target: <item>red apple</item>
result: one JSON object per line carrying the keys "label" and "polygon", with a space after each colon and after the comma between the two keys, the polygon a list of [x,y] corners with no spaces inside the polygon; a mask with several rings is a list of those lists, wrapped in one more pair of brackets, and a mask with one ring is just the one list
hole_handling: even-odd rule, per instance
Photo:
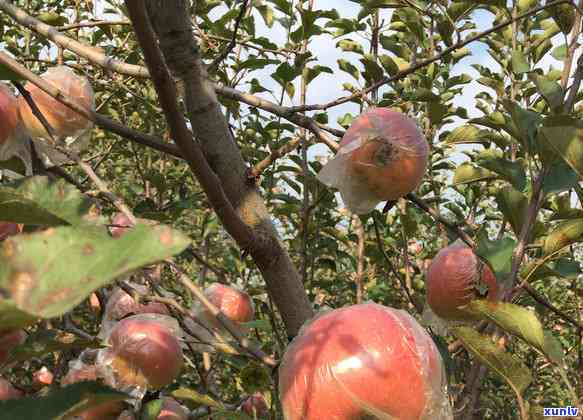
{"label": "red apple", "polygon": [[[73,418],[81,420],[116,420],[120,414],[124,409],[124,403],[121,401],[110,401],[95,406],[75,415]],[[62,378],[61,383],[62,386],[84,381],[95,381],[103,379],[97,366],[85,363],[80,360],[76,360],[70,363],[70,367],[66,376]]]}
{"label": "red apple", "polygon": [[111,234],[114,238],[118,238],[127,232],[130,228],[134,226],[134,222],[133,224],[126,214],[119,212],[112,217],[111,223],[112,225],[109,229]]}
{"label": "red apple", "polygon": [[22,344],[26,338],[26,333],[22,330],[14,330],[7,332],[0,332],[0,366],[4,364],[8,360],[11,350],[18,345]]}
{"label": "red apple", "polygon": [[[105,318],[113,320],[119,320],[130,314],[155,313],[168,315],[169,311],[164,304],[157,302],[140,303],[136,302],[134,298],[120,288],[116,288],[108,300],[105,311]],[[140,293],[148,293],[148,288],[138,285],[133,285]]]}
{"label": "red apple", "polygon": [[371,108],[356,118],[341,140],[339,153],[319,173],[318,178],[326,185],[338,188],[348,208],[357,213],[366,213],[376,206],[380,201],[395,200],[413,191],[420,183],[427,169],[429,150],[427,141],[415,122],[399,111],[387,108]]}
{"label": "red apple", "polygon": [[188,410],[172,398],[166,397],[163,400],[162,408],[156,419],[159,420],[187,420],[189,415]]}
{"label": "red apple", "polygon": [[[35,85],[30,82],[25,85],[26,90],[30,93],[32,99],[55,132],[56,136],[61,137],[74,136],[93,125],[90,121],[44,92]],[[94,108],[94,93],[87,78],[76,75],[70,68],[60,66],[48,69],[42,76],[44,80],[57,88],[65,95],[77,102],[77,104],[90,111]],[[50,138],[42,124],[34,115],[24,97],[20,96],[18,100],[18,107],[22,121],[29,134],[35,138]]]}
{"label": "red apple", "polygon": [[285,420],[344,420],[375,418],[407,420],[420,419],[451,419],[451,411],[445,391],[445,374],[440,354],[432,339],[413,317],[403,311],[370,303],[334,310],[316,318],[304,327],[286,350],[279,369],[279,389]]}
{"label": "red apple", "polygon": [[469,246],[458,240],[442,250],[433,258],[426,275],[426,291],[427,301],[433,312],[438,316],[447,320],[470,320],[474,317],[459,308],[468,304],[473,300],[479,297],[477,287],[481,283],[488,285],[488,299],[493,301],[497,300],[498,288],[495,276],[489,267],[481,262]]}
{"label": "red apple", "polygon": [[261,393],[257,392],[252,395],[246,398],[243,402],[240,407],[241,410],[252,418],[264,418],[268,416],[269,412],[269,408],[265,399]]}
{"label": "red apple", "polygon": [[[246,293],[235,288],[218,283],[213,283],[205,289],[204,293],[207,299],[223,313],[228,318],[232,321],[239,323],[245,323],[254,320],[254,306],[251,297]],[[194,309],[195,313],[201,313],[215,326],[220,327],[220,326],[211,314],[200,308],[200,305],[197,303]]]}
{"label": "red apple", "polygon": [[9,222],[6,222],[0,221],[0,241],[4,240],[5,239],[10,236],[16,235],[22,232],[23,228],[23,225]]}
{"label": "red apple", "polygon": [[17,132],[20,121],[18,110],[18,105],[16,97],[13,94],[11,89],[3,83],[0,83],[0,146],[14,138],[15,133]]}
{"label": "red apple", "polygon": [[0,401],[20,398],[23,396],[23,392],[17,389],[8,381],[0,376]]}
{"label": "red apple", "polygon": [[132,386],[156,388],[160,388],[173,382],[180,373],[183,365],[183,356],[180,343],[172,331],[160,322],[145,319],[138,317],[129,317],[122,320],[112,329],[108,340],[111,347],[109,351],[109,357],[116,381],[123,386]]}
{"label": "red apple", "polygon": [[54,377],[53,373],[44,365],[42,368],[36,371],[33,375],[33,384],[38,388],[51,385],[53,381]]}

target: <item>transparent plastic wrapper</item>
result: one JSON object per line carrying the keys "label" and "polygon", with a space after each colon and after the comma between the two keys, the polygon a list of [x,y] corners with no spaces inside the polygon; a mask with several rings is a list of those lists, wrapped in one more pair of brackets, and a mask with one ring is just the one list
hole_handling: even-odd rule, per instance
{"label": "transparent plastic wrapper", "polygon": [[[101,329],[98,337],[105,338],[116,322],[129,315],[148,314],[146,313],[169,315],[168,310],[164,304],[157,302],[138,302],[121,288],[117,287],[108,298],[101,325]],[[150,289],[146,286],[138,284],[131,284],[132,288],[142,296],[147,295],[151,293]]]}
{"label": "transparent plastic wrapper", "polygon": [[182,348],[179,340],[183,335],[177,321],[169,316],[157,314],[142,314],[125,318],[117,323],[109,333],[106,341],[110,347],[99,351],[98,358],[98,363],[106,378],[106,383],[112,387],[128,393],[136,398],[141,398],[145,393],[147,389],[157,389],[172,383],[180,373],[183,363],[183,357]]}
{"label": "transparent plastic wrapper", "polygon": [[[56,136],[64,140],[66,148],[78,153],[82,151],[88,146],[91,136],[89,131],[93,123],[44,92],[40,88],[29,82],[24,86],[30,94],[34,102],[55,132]],[[86,109],[91,111],[95,110],[94,92],[87,78],[76,74],[70,68],[63,66],[49,68],[41,77]],[[50,136],[42,124],[34,114],[23,96],[19,96],[18,101],[18,108],[23,123],[28,133],[32,138],[39,155],[47,165],[56,165],[71,161],[65,155],[57,151],[44,141],[39,139],[49,140]]]}
{"label": "transparent plastic wrapper", "polygon": [[0,401],[10,400],[13,399],[17,399],[23,397],[23,392],[17,389],[7,380],[0,376]]}
{"label": "transparent plastic wrapper", "polygon": [[447,392],[445,372],[440,354],[432,339],[410,314],[403,311],[372,303],[367,303],[330,311],[318,316],[303,327],[299,334],[288,347],[279,368],[279,390],[285,420],[350,420],[358,418],[368,418],[410,420],[448,420],[453,418]]}
{"label": "transparent plastic wrapper", "polygon": [[496,278],[492,270],[477,257],[471,248],[459,239],[450,245],[440,250],[432,260],[425,277],[427,302],[435,314],[444,319],[452,321],[464,321],[478,319],[461,308],[487,292],[489,301],[496,301],[498,296],[498,287]]}
{"label": "transparent plastic wrapper", "polygon": [[[103,381],[104,377],[100,368],[95,362],[96,350],[89,350],[83,352],[80,357],[69,362],[69,369],[67,373],[61,380],[61,386],[64,386],[84,381]],[[93,407],[82,412],[71,418],[78,420],[94,420],[117,419],[119,414],[124,410],[124,404],[119,400],[114,402],[106,402]]]}
{"label": "transparent plastic wrapper", "polygon": [[0,161],[7,161],[14,157],[18,157],[24,164],[26,171],[26,175],[32,174],[32,168],[30,152],[30,148],[26,133],[20,119],[18,108],[18,101],[13,92],[8,86],[0,82]]}
{"label": "transparent plastic wrapper", "polygon": [[[220,310],[227,317],[232,321],[240,324],[253,321],[255,313],[253,301],[249,295],[243,291],[231,286],[227,286],[219,283],[213,283],[204,290],[204,294],[208,300]],[[204,307],[201,303],[197,301],[193,304],[192,311],[195,317],[207,323],[212,327],[218,329],[222,329],[221,325]]]}
{"label": "transparent plastic wrapper", "polygon": [[354,120],[342,139],[337,155],[324,166],[317,177],[325,185],[338,189],[348,209],[358,214],[367,213],[382,201],[395,200],[414,190],[420,183],[426,171],[428,161],[429,147],[426,140],[414,121],[399,111],[386,108],[370,108]]}

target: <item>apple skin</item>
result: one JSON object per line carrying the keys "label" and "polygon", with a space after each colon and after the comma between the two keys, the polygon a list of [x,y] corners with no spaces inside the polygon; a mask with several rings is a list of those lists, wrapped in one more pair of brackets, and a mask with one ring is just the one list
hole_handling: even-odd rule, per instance
{"label": "apple skin", "polygon": [[183,354],[179,341],[171,331],[161,323],[154,320],[139,319],[141,318],[129,317],[122,320],[111,330],[108,341],[111,346],[109,355],[116,380],[123,386],[145,386],[156,389],[170,384],[177,378],[181,371],[183,364]]}
{"label": "apple skin", "polygon": [[8,86],[0,82],[0,146],[9,141],[14,137],[13,135],[19,126],[20,120],[18,110],[18,103],[16,98]]}
{"label": "apple skin", "polygon": [[[24,88],[31,94],[32,99],[55,132],[56,136],[61,137],[74,136],[86,129],[91,127],[92,123],[65,105],[55,99],[30,82]],[[94,109],[94,94],[88,79],[77,75],[68,67],[59,66],[48,69],[42,76],[45,81],[57,88],[65,95],[75,100],[81,106],[88,110]],[[25,127],[31,137],[50,139],[50,137],[42,124],[33,113],[24,97],[20,96],[18,100],[18,110]]]}
{"label": "apple skin", "polygon": [[22,232],[23,228],[23,225],[9,222],[6,222],[0,221],[0,241],[2,241],[7,238],[7,237],[16,235]]}
{"label": "apple skin", "polygon": [[11,331],[5,332],[0,332],[0,366],[4,364],[8,360],[11,350],[18,345],[23,344],[26,338],[26,333],[22,330],[15,330]]}
{"label": "apple skin", "polygon": [[[120,288],[116,288],[108,300],[106,306],[105,315],[107,319],[115,320],[119,320],[130,314],[156,313],[160,314],[169,315],[169,311],[164,304],[157,302],[137,303],[133,297]],[[137,289],[140,285],[135,285]],[[143,290],[145,294],[148,291]]]}
{"label": "apple skin", "polygon": [[23,396],[23,392],[17,389],[7,380],[1,377],[0,378],[0,401],[15,399],[21,398]]}
{"label": "apple skin", "polygon": [[188,420],[188,410],[172,398],[166,397],[163,400],[162,408],[156,419],[157,420]]}
{"label": "apple skin", "polygon": [[241,411],[245,413],[252,418],[264,418],[268,416],[269,412],[269,408],[265,399],[261,393],[257,392],[248,397],[244,400],[240,407]]}
{"label": "apple skin", "polygon": [[33,375],[33,385],[38,388],[42,388],[42,387],[51,385],[53,382],[54,376],[52,372],[44,365],[42,368],[36,371]]}
{"label": "apple skin", "polygon": [[347,420],[360,419],[373,414],[380,418],[405,420],[422,419],[449,419],[451,411],[445,391],[445,374],[440,354],[432,339],[413,317],[403,311],[371,303],[367,303],[334,310],[317,317],[304,327],[288,348],[279,367],[279,389],[285,420]]}
{"label": "apple skin", "polygon": [[113,215],[111,220],[111,224],[117,226],[112,226],[109,228],[111,235],[115,238],[119,238],[130,230],[134,225],[130,220],[124,213],[119,212]]}
{"label": "apple skin", "polygon": [[[238,323],[244,323],[252,321],[255,315],[253,302],[250,296],[246,293],[235,288],[218,283],[213,283],[203,291],[208,300],[215,306],[228,318],[232,321]],[[204,316],[216,327],[220,327],[220,324],[205,310],[197,306],[194,312],[203,312]]]}
{"label": "apple skin", "polygon": [[475,318],[458,308],[468,304],[473,300],[479,298],[475,287],[480,281],[488,286],[488,300],[496,301],[498,297],[498,285],[494,274],[487,264],[483,266],[481,277],[479,271],[480,261],[469,246],[458,240],[452,244],[440,250],[432,260],[426,275],[426,290],[427,302],[434,313],[442,319],[454,321],[468,321]]}

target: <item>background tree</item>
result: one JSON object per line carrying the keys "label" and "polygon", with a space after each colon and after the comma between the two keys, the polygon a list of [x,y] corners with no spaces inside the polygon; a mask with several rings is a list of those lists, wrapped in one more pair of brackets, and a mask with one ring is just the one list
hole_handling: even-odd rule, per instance
{"label": "background tree", "polygon": [[[0,205],[1,239],[22,229],[28,234],[6,239],[0,259],[0,373],[35,401],[0,403],[0,411],[17,418],[54,417],[93,406],[116,413],[126,395],[94,383],[72,385],[61,390],[59,385],[78,382],[67,373],[90,361],[92,349],[99,349],[105,325],[141,311],[172,317],[164,327],[183,332],[184,366],[177,380],[159,390],[134,395],[145,418],[157,418],[169,395],[183,403],[193,417],[234,418],[247,415],[236,409],[259,391],[268,401],[270,417],[281,418],[275,368],[290,341],[317,311],[371,301],[410,312],[431,332],[447,367],[450,400],[457,418],[541,418],[542,407],[581,406],[583,366],[581,299],[583,220],[583,152],[580,84],[583,72],[579,49],[583,1],[354,1],[303,0],[181,1],[0,1],[0,76],[31,110],[26,93],[38,88],[75,109],[95,125],[72,146],[64,145],[45,123],[48,140],[31,140],[0,122]],[[392,107],[415,119],[430,145],[429,171],[415,192],[361,216],[350,213],[333,190],[316,180],[316,175],[339,148],[339,140],[356,116],[371,106]],[[425,279],[432,257],[459,238],[496,274],[502,304],[486,305],[481,299],[470,306],[478,328],[445,324],[427,309]],[[241,324],[215,299],[204,295],[204,287],[216,282],[240,287],[252,297],[256,320]],[[46,84],[46,69],[60,65],[88,78],[95,95],[95,109],[80,106],[61,86]],[[115,293],[133,298],[130,309],[111,315]],[[45,387],[34,374],[45,365],[55,376]],[[205,327],[193,322],[193,303],[213,324]],[[132,226],[116,239],[106,234],[105,225],[113,230]],[[1,341],[16,329],[11,345]],[[156,312],[143,306],[160,304]]]}

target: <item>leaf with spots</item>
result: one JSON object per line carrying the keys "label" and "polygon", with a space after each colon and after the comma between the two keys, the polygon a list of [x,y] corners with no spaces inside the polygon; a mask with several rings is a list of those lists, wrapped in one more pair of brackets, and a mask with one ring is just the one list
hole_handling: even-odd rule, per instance
{"label": "leaf with spots", "polygon": [[34,234],[22,235],[5,240],[0,251],[0,329],[26,325],[38,318],[52,318],[64,314],[80,303],[95,290],[109,284],[117,278],[141,267],[165,259],[182,251],[189,245],[189,239],[183,234],[164,225],[155,226],[138,225],[118,239],[111,238],[103,228],[85,226],[83,229],[72,227],[53,228]]}
{"label": "leaf with spots", "polygon": [[0,186],[0,220],[29,225],[56,226],[68,224],[77,225],[84,223],[95,211],[94,203],[73,186],[61,179],[54,181],[42,176],[35,176],[26,178]]}

